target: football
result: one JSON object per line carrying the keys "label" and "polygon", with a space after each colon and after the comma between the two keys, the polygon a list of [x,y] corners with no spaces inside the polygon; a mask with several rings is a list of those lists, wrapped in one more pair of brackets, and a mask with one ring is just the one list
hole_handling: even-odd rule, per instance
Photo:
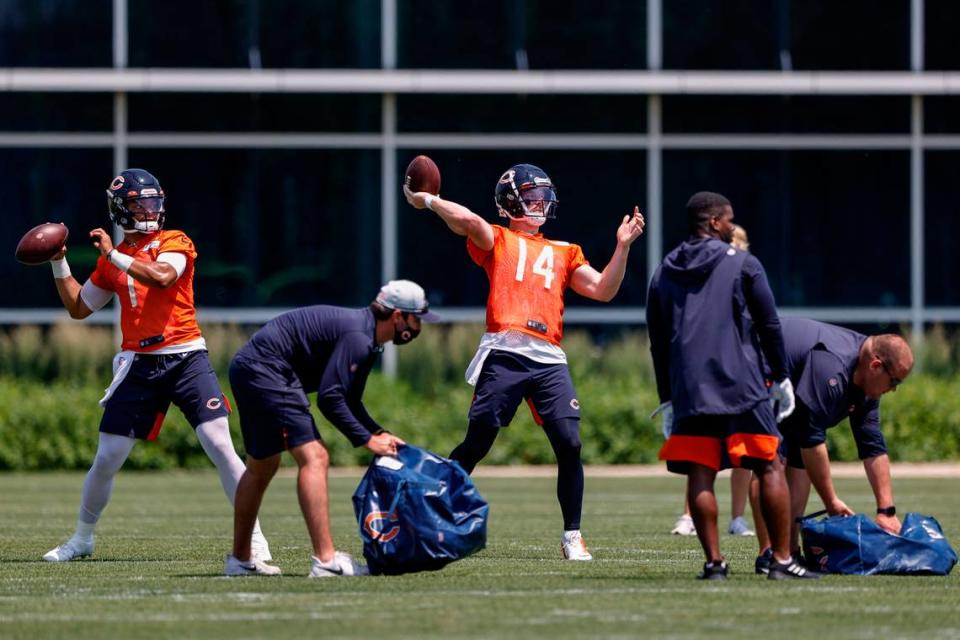
{"label": "football", "polygon": [[19,262],[29,265],[39,265],[47,262],[63,248],[66,243],[69,233],[68,228],[62,223],[44,223],[33,228],[26,233],[19,242],[16,248],[15,257]]}
{"label": "football", "polygon": [[439,170],[434,161],[427,156],[423,155],[417,155],[409,164],[405,173],[404,183],[412,192],[425,192],[435,195],[439,194],[441,183],[441,178]]}

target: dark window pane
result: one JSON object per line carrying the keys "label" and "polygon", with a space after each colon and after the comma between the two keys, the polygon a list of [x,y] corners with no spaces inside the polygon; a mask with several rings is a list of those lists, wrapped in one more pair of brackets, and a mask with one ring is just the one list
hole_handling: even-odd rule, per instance
{"label": "dark window pane", "polygon": [[925,33],[925,53],[924,68],[932,70],[960,70],[960,50],[957,46],[957,26],[960,22],[960,4],[952,0],[924,0],[925,17],[924,21]]}
{"label": "dark window pane", "polygon": [[549,69],[641,69],[646,67],[646,2],[609,0],[558,3],[545,0],[528,0],[491,2],[478,0],[451,2],[443,0],[409,0],[398,4],[398,61],[402,68]]}
{"label": "dark window pane", "polygon": [[338,133],[380,131],[381,99],[379,95],[273,94],[172,94],[165,93],[136,94],[129,95],[129,119],[131,131],[250,131],[333,132]]}
{"label": "dark window pane", "polygon": [[910,129],[910,97],[896,97],[750,96],[664,96],[663,101],[664,131],[668,133],[873,133],[908,133]]}
{"label": "dark window pane", "polygon": [[868,0],[790,2],[783,0],[761,3],[750,0],[728,0],[722,3],[711,0],[672,0],[663,4],[664,67],[672,69],[760,70],[764,69],[805,70],[880,70],[909,68],[909,2],[879,4]]}
{"label": "dark window pane", "polygon": [[480,96],[444,96],[399,95],[397,100],[398,130],[405,132],[506,133],[541,133],[545,132],[618,133],[642,132],[646,130],[646,96],[510,95]]}
{"label": "dark window pane", "polygon": [[351,2],[317,0],[307,3],[297,0],[203,0],[167,0],[160,2],[129,0],[130,47],[129,54],[131,66],[140,67],[363,68],[380,67],[380,0],[356,0]]}
{"label": "dark window pane", "polygon": [[0,92],[0,130],[22,132],[31,131],[110,131],[113,127],[113,94],[40,93]]}
{"label": "dark window pane", "polygon": [[[425,150],[437,162],[442,174],[442,195],[468,207],[492,224],[508,225],[508,219],[498,217],[494,202],[494,189],[501,174],[512,165],[524,162],[533,163],[545,170],[557,186],[559,202],[558,218],[547,222],[542,229],[547,238],[581,244],[586,257],[597,270],[603,270],[610,258],[616,243],[615,235],[623,216],[632,212],[634,204],[644,208],[646,159],[643,152],[566,152],[534,150],[502,151],[472,151],[467,154],[455,151]],[[468,257],[464,238],[455,235],[434,213],[413,210],[402,197],[398,188],[399,216],[399,274],[422,284],[428,290],[433,306],[485,306],[488,291],[486,274]],[[619,294],[611,305],[644,305],[646,284],[644,239],[640,238],[632,247],[626,276]],[[600,305],[569,291],[566,297],[567,308]],[[398,165],[404,168],[414,154],[398,154]]]}
{"label": "dark window pane", "polygon": [[[113,176],[112,149],[18,149],[2,148],[0,152],[0,164],[4,169],[0,177],[0,199],[5,205],[4,216],[5,222],[0,233],[0,244],[12,251],[23,234],[32,227],[45,222],[64,222],[70,230],[69,261],[77,279],[83,282],[92,270],[98,255],[86,239],[88,230],[108,225],[105,191]],[[4,306],[22,308],[39,307],[60,308],[61,304],[52,279],[49,265],[25,266],[13,260],[11,254],[10,259],[0,260],[0,281],[16,287],[16,295],[6,295]]]}
{"label": "dark window pane", "polygon": [[960,151],[932,151],[925,154],[925,187],[926,191],[925,208],[925,302],[931,305],[960,305],[960,254],[957,250],[957,238],[960,233],[960,218],[956,215],[957,205],[956,187],[960,182]]}
{"label": "dark window pane", "polygon": [[373,298],[380,285],[380,156],[378,151],[202,150],[132,149],[129,164],[146,168],[159,178],[167,194],[167,226],[184,230],[198,246],[196,297],[198,305],[220,307],[269,306],[299,306],[323,303],[364,306]]}
{"label": "dark window pane", "polygon": [[113,65],[112,43],[112,0],[4,0],[0,5],[0,67],[109,67]]}
{"label": "dark window pane", "polygon": [[924,132],[932,134],[947,134],[960,132],[960,97],[948,96],[926,96],[924,100]]}
{"label": "dark window pane", "polygon": [[909,209],[909,154],[905,151],[755,151],[669,151],[664,153],[664,252],[669,251],[687,236],[684,206],[691,193],[701,190],[720,191],[732,201],[737,221],[750,235],[751,249],[765,266],[779,306],[897,306],[910,304]]}

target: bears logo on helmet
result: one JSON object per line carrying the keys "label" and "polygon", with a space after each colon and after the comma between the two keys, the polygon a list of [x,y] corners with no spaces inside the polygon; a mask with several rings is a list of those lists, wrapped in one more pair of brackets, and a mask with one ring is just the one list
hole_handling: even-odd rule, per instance
{"label": "bears logo on helmet", "polygon": [[500,178],[495,190],[495,202],[501,217],[507,217],[513,219],[531,218],[541,222],[547,219],[556,218],[556,210],[559,202],[556,195],[556,190],[551,180],[543,170],[531,164],[519,164],[508,169]]}
{"label": "bears logo on helmet", "polygon": [[108,200],[108,213],[112,222],[120,227],[126,233],[152,233],[161,230],[165,221],[165,194],[157,179],[144,169],[131,168],[123,171],[114,178],[106,192]]}

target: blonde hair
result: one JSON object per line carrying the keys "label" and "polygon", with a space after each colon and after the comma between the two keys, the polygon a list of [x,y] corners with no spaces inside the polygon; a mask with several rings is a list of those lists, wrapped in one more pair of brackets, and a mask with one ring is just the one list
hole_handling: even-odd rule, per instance
{"label": "blonde hair", "polygon": [[732,239],[730,244],[735,248],[744,251],[749,251],[749,240],[745,229],[739,225],[735,224],[733,226],[733,232]]}

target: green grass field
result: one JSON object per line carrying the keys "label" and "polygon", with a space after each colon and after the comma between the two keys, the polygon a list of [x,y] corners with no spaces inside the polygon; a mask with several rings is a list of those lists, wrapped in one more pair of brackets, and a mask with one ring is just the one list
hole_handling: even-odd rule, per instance
{"label": "green grass field", "polygon": [[[735,573],[727,584],[701,583],[693,579],[703,560],[696,540],[667,534],[680,506],[681,479],[588,479],[583,530],[597,561],[577,565],[559,560],[559,516],[551,479],[480,478],[477,485],[492,505],[487,550],[438,572],[405,576],[308,580],[309,544],[297,505],[292,477],[276,478],[267,495],[261,517],[276,560],[286,574],[280,578],[222,578],[222,558],[228,550],[232,515],[213,472],[119,473],[112,502],[101,521],[95,558],[63,565],[45,564],[39,556],[72,532],[82,474],[0,474],[0,638],[22,638],[275,638],[473,637],[496,638],[757,637],[780,638],[960,638],[960,569],[948,577],[828,577],[814,583],[775,583],[753,575],[754,539],[723,536],[722,545]],[[954,544],[960,542],[960,481],[953,479],[899,479],[895,485],[898,507],[936,515]],[[332,479],[334,533],[340,549],[361,553],[349,500],[357,478]],[[837,480],[841,496],[854,508],[869,510],[873,501],[865,480]],[[728,517],[727,480],[718,482],[724,525]]]}

